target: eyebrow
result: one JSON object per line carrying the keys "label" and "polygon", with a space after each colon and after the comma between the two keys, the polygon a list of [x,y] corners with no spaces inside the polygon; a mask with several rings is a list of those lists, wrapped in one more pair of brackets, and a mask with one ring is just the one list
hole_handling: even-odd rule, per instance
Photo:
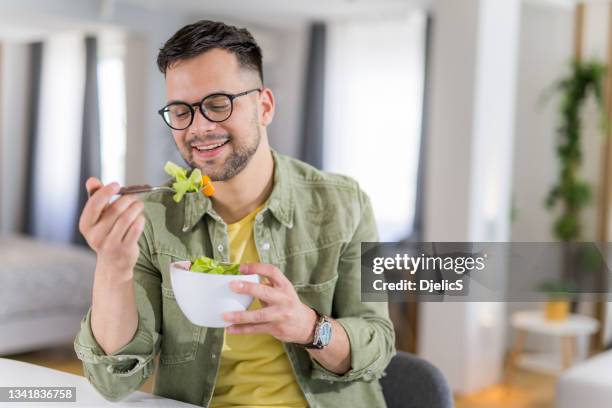
{"label": "eyebrow", "polygon": [[[217,90],[215,91],[210,93],[204,96],[197,101],[192,103],[198,103],[204,98],[211,95],[220,94],[228,94],[232,95],[233,93],[229,91],[225,90]],[[167,105],[175,103],[185,103],[189,104],[190,103],[183,100],[174,99],[176,100],[171,100],[166,102],[166,106]]]}

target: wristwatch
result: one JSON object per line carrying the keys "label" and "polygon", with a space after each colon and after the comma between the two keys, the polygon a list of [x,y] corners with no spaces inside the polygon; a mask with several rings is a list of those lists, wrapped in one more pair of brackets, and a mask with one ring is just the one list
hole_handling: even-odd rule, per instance
{"label": "wristwatch", "polygon": [[317,315],[317,321],[315,326],[314,337],[312,344],[308,344],[304,345],[305,348],[316,349],[322,349],[330,343],[332,334],[332,326],[330,321],[328,317],[319,313],[317,310],[313,309]]}

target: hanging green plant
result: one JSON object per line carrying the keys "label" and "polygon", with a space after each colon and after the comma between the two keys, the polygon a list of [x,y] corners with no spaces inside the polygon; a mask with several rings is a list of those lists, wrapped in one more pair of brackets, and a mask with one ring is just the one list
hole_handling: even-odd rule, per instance
{"label": "hanging green plant", "polygon": [[572,69],[568,77],[562,79],[555,85],[555,90],[561,93],[561,100],[559,112],[561,123],[557,129],[558,139],[556,150],[560,165],[558,179],[548,195],[546,202],[548,209],[552,210],[557,207],[561,207],[561,211],[554,223],[554,234],[560,241],[578,241],[581,237],[581,212],[592,200],[592,190],[590,185],[580,174],[583,157],[581,112],[589,96],[593,96],[602,119],[601,125],[602,131],[607,127],[604,112],[603,90],[606,67],[598,61],[580,62],[575,61],[571,64]]}

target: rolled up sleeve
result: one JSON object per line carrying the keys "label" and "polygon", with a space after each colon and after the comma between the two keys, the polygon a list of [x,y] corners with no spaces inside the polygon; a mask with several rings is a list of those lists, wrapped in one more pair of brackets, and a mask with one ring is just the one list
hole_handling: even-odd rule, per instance
{"label": "rolled up sleeve", "polygon": [[336,374],[328,370],[313,359],[312,378],[331,381],[353,381],[358,380],[371,381],[382,377],[385,369],[395,353],[395,336],[393,326],[388,314],[388,306],[386,302],[361,302],[361,242],[378,242],[378,235],[376,225],[370,201],[366,194],[360,191],[359,198],[359,209],[355,231],[351,240],[344,249],[339,260],[338,273],[338,279],[334,300],[332,317],[343,327],[347,334],[349,340],[351,352],[351,367],[349,371],[341,375]]}
{"label": "rolled up sleeve", "polygon": [[94,337],[91,327],[91,308],[81,322],[81,326],[74,343],[74,347],[78,358],[82,360],[85,376],[103,397],[111,401],[117,401],[139,388],[155,370],[155,357],[159,351],[161,319],[161,278],[151,259],[148,249],[146,234],[143,233],[139,241],[140,251],[140,256],[134,271],[134,279],[139,320],[137,330],[131,341],[111,355],[106,355]]}

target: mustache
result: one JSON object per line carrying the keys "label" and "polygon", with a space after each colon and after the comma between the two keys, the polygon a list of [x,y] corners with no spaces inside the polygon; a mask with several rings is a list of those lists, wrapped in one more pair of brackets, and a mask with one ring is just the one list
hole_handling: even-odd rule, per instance
{"label": "mustache", "polygon": [[232,135],[230,134],[226,134],[224,135],[216,135],[204,138],[195,137],[185,141],[186,146],[187,145],[191,145],[193,143],[207,143],[223,141],[232,139]]}

